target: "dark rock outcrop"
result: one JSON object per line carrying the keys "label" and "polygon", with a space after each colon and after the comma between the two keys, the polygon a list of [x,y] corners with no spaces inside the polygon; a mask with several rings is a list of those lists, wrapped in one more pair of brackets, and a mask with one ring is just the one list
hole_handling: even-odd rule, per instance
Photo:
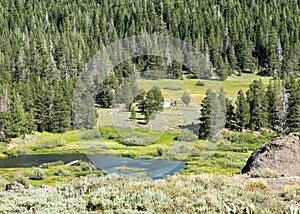
{"label": "dark rock outcrop", "polygon": [[252,171],[257,170],[269,169],[283,176],[300,176],[300,133],[298,132],[296,133],[292,133],[283,138],[279,138],[275,139],[269,143],[260,146],[257,150],[252,153],[243,169],[242,168],[242,173],[247,173]]}

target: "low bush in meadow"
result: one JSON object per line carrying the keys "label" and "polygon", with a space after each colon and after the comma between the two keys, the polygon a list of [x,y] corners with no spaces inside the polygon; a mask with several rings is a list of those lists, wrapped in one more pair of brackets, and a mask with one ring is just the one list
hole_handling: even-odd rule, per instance
{"label": "low bush in meadow", "polygon": [[87,131],[82,135],[81,139],[86,140],[101,139],[102,137],[101,131],[100,133],[99,130],[95,129],[96,130],[91,130]]}
{"label": "low bush in meadow", "polygon": [[186,129],[182,129],[184,130],[181,130],[179,135],[174,138],[174,140],[180,141],[191,142],[195,142],[198,138],[198,136],[193,133],[193,131]]}
{"label": "low bush in meadow", "polygon": [[60,147],[66,146],[66,141],[64,140],[54,140],[50,141],[47,141],[43,143],[32,148],[33,151],[35,151],[43,149],[50,149]]}
{"label": "low bush in meadow", "polygon": [[43,169],[39,168],[33,168],[30,173],[29,176],[30,179],[33,180],[43,180],[46,176],[45,171]]}
{"label": "low bush in meadow", "polygon": [[271,169],[267,168],[263,168],[265,169],[254,170],[250,172],[250,176],[254,178],[278,178],[279,176],[279,174],[275,171]]}
{"label": "low bush in meadow", "polygon": [[135,135],[137,136],[134,136],[127,138],[121,140],[121,143],[127,146],[144,146],[148,145],[153,144],[157,141],[156,140],[149,137],[144,136],[140,135]]}

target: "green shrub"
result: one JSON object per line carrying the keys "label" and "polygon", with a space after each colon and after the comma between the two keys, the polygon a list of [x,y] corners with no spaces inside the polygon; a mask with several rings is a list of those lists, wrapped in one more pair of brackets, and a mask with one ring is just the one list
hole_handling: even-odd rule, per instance
{"label": "green shrub", "polygon": [[111,140],[115,140],[120,138],[120,136],[118,134],[114,133],[109,133],[107,137],[107,139]]}
{"label": "green shrub", "polygon": [[100,139],[102,138],[102,134],[98,131],[100,130],[94,129],[96,130],[90,130],[85,133],[84,134],[81,138],[81,139],[86,140]]}
{"label": "green shrub", "polygon": [[43,170],[39,168],[33,168],[30,173],[29,176],[30,179],[33,180],[41,180],[45,179],[46,176],[44,170]]}
{"label": "green shrub", "polygon": [[70,174],[70,173],[66,168],[62,166],[58,166],[54,174],[54,175],[61,176],[66,176]]}
{"label": "green shrub", "polygon": [[196,86],[204,86],[204,83],[200,81],[199,80],[196,84]]}
{"label": "green shrub", "polygon": [[144,146],[148,145],[153,144],[157,141],[156,140],[148,137],[138,135],[136,136],[135,136],[123,139],[121,142],[123,144],[129,146]]}
{"label": "green shrub", "polygon": [[298,203],[300,202],[300,186],[298,185],[291,185],[289,186],[285,186],[283,191],[281,195],[285,200],[289,201],[293,200]]}
{"label": "green shrub", "polygon": [[41,144],[32,148],[33,151],[44,149],[50,149],[60,147],[66,146],[66,141],[64,140],[51,140],[53,141],[48,141]]}
{"label": "green shrub", "polygon": [[195,135],[192,131],[185,129],[183,129],[178,136],[174,137],[174,140],[181,141],[189,142],[193,142],[197,140],[198,139],[197,135]]}
{"label": "green shrub", "polygon": [[76,168],[75,166],[75,171],[93,171],[97,168],[92,164],[88,162],[80,161],[79,161],[77,164]]}
{"label": "green shrub", "polygon": [[178,91],[176,90],[181,90],[182,88],[178,86],[167,86],[165,87],[164,88],[164,89],[169,90]]}
{"label": "green shrub", "polygon": [[269,142],[276,137],[277,137],[277,134],[273,132],[267,131],[261,131],[261,133],[259,134],[247,132],[238,133],[234,132],[223,132],[223,138],[233,143],[244,144],[249,144],[260,145]]}
{"label": "green shrub", "polygon": [[246,147],[240,148],[242,147],[233,147],[232,150],[233,152],[242,153],[248,153],[248,148]]}
{"label": "green shrub", "polygon": [[57,166],[64,165],[64,162],[60,160],[58,161],[48,163],[44,163],[38,167],[46,169],[50,167],[51,166]]}
{"label": "green shrub", "polygon": [[14,175],[14,177],[15,181],[25,186],[29,185],[28,184],[28,176],[25,176],[27,175],[23,172],[16,172]]}
{"label": "green shrub", "polygon": [[89,212],[99,213],[206,213],[285,213],[288,209],[287,203],[282,201],[279,196],[267,191],[252,191],[246,190],[243,183],[233,177],[206,174],[186,176],[169,176],[165,179],[153,180],[110,174],[106,176],[99,176],[99,174],[91,176],[84,172],[77,173],[86,177],[73,177],[67,180],[65,184],[60,185],[55,188],[35,188],[33,193],[32,189],[25,189],[18,193],[14,193],[5,191],[0,191],[0,209],[2,213],[91,213]]}
{"label": "green shrub", "polygon": [[250,176],[254,178],[278,178],[279,176],[279,174],[275,171],[268,168],[263,169],[255,170],[254,170],[250,172]]}
{"label": "green shrub", "polygon": [[8,151],[4,151],[3,154],[7,155],[8,159],[9,158],[17,157],[18,156],[16,152],[15,151],[7,150]]}
{"label": "green shrub", "polygon": [[265,182],[261,181],[251,181],[245,184],[246,191],[247,190],[251,191],[260,190],[265,190],[269,189],[268,183],[267,185]]}

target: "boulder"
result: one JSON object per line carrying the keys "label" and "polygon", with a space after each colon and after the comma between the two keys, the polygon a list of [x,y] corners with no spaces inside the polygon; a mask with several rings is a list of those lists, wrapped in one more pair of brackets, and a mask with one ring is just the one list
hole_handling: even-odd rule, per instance
{"label": "boulder", "polygon": [[247,173],[252,171],[259,170],[269,169],[277,173],[278,175],[290,177],[293,176],[300,176],[300,132],[295,133],[291,133],[284,137],[275,139],[269,143],[263,145],[258,148],[252,153],[243,169],[242,168],[242,173]]}

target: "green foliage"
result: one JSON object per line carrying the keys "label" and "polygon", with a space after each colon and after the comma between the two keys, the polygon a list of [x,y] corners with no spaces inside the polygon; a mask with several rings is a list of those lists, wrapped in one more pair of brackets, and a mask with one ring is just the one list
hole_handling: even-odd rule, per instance
{"label": "green foliage", "polygon": [[186,106],[190,103],[191,99],[191,96],[189,92],[185,91],[182,96],[181,99]]}
{"label": "green foliage", "polygon": [[265,182],[261,181],[251,181],[245,184],[245,188],[250,191],[263,190],[268,190],[269,188],[269,187]]}
{"label": "green foliage", "polygon": [[109,133],[107,137],[107,139],[112,140],[116,140],[120,138],[120,136],[118,134],[114,133]]}
{"label": "green foliage", "polygon": [[179,135],[174,138],[174,140],[188,142],[195,142],[197,139],[197,135],[194,134],[193,131],[187,130],[188,129],[184,129],[180,131]]}
{"label": "green foliage", "polygon": [[149,137],[144,136],[140,135],[136,135],[138,136],[134,136],[121,140],[121,143],[127,146],[144,146],[156,143],[156,140]]}
{"label": "green foliage", "polygon": [[45,179],[46,175],[44,170],[39,168],[34,168],[30,171],[29,178],[32,180],[41,180]]}
{"label": "green foliage", "polygon": [[[270,75],[276,78],[295,77],[299,76],[300,39],[299,34],[300,16],[299,1],[289,0],[283,2],[275,0],[267,4],[263,0],[226,2],[222,1],[193,1],[189,2],[155,1],[146,3],[142,0],[126,1],[122,4],[106,0],[93,2],[85,1],[75,2],[61,1],[54,5],[49,1],[4,1],[0,7],[1,15],[0,70],[1,105],[0,114],[0,140],[7,142],[12,138],[36,131],[63,132],[72,128],[94,128],[96,116],[94,109],[94,98],[100,106],[108,108],[115,104],[114,92],[118,93],[121,102],[130,110],[131,101],[135,94],[134,81],[129,81],[131,76],[139,70],[144,77],[177,79],[186,76],[209,78],[214,77],[224,80],[230,75],[258,72],[262,75]],[[95,91],[95,98],[82,88],[74,91],[74,85],[81,85],[78,76],[86,69],[85,65],[100,48],[123,38],[137,35],[154,33],[167,35],[186,42],[202,53],[205,63],[191,60],[190,50],[181,51],[181,42],[173,45],[179,47],[176,56],[170,56],[171,45],[159,47],[155,42],[147,44],[153,51],[153,55],[135,57],[127,62],[120,62],[103,81]],[[286,132],[299,130],[299,105],[289,101],[289,107]],[[252,106],[251,124],[253,129],[260,129],[260,123],[253,116],[257,109]],[[128,44],[123,45],[112,62],[123,57],[122,49],[127,48]],[[149,121],[152,111],[145,111],[146,121]],[[200,64],[202,68],[200,74],[196,71]],[[72,107],[72,97],[76,101]],[[293,98],[300,99],[290,93]]]}
{"label": "green foliage", "polygon": [[15,181],[25,186],[29,185],[28,184],[28,176],[23,172],[16,172],[14,175],[14,177]]}
{"label": "green foliage", "polygon": [[60,147],[66,146],[66,141],[64,140],[54,140],[52,141],[48,141],[41,144],[37,146],[35,146],[31,149],[34,151],[44,149],[50,149]]}
{"label": "green foliage", "polygon": [[61,176],[66,176],[70,174],[70,172],[64,167],[63,166],[59,166],[54,174],[54,175]]}
{"label": "green foliage", "polygon": [[81,137],[81,139],[86,140],[100,139],[102,138],[102,134],[101,133],[98,129],[93,129],[95,130],[91,130],[85,131],[85,132]]}
{"label": "green foliage", "polygon": [[175,91],[182,90],[182,88],[178,86],[165,86],[164,89],[169,90]]}
{"label": "green foliage", "polygon": [[289,101],[288,106],[287,125],[289,129],[290,132],[295,132],[300,131],[300,81],[295,79],[296,78],[290,78],[288,81],[287,86],[287,90],[289,93]]}
{"label": "green foliage", "polygon": [[64,165],[64,162],[62,161],[54,161],[56,162],[44,163],[38,167],[41,168],[47,169],[52,166],[59,166]]}
{"label": "green foliage", "polygon": [[264,169],[260,169],[253,171],[250,172],[250,176],[254,178],[275,178],[279,177],[279,174],[275,171],[272,170],[268,168]]}
{"label": "green foliage", "polygon": [[283,194],[281,194],[283,198],[289,201],[293,201],[292,200],[296,202],[299,202],[300,200],[300,189],[299,185],[295,184],[297,185],[285,186],[282,193]]}
{"label": "green foliage", "polygon": [[207,139],[213,142],[217,142],[220,139],[222,130],[224,128],[226,121],[226,103],[225,96],[223,88],[222,88],[216,93],[214,92],[210,89],[208,89],[206,93],[206,97],[204,99],[201,104],[200,115],[199,121],[200,119],[199,138],[202,139]]}
{"label": "green foliage", "polygon": [[228,128],[232,130],[235,130],[237,125],[235,124],[237,123],[236,118],[236,114],[234,110],[235,109],[232,103],[232,101],[226,98],[226,119],[225,128]]}
{"label": "green foliage", "polygon": [[146,96],[141,96],[139,101],[138,102],[138,107],[142,115],[143,114],[145,117],[145,122],[148,123],[150,119],[150,116],[155,112],[161,111],[163,110],[164,98],[160,90],[157,86],[153,86],[145,95]]}
{"label": "green foliage", "polygon": [[237,127],[240,132],[245,128],[248,126],[250,118],[250,108],[249,104],[246,99],[242,90],[239,90],[236,103],[237,109],[236,108],[236,113]]}
{"label": "green foliage", "polygon": [[199,137],[200,139],[204,139],[208,138],[210,129],[211,127],[211,118],[212,112],[211,105],[212,93],[209,89],[206,93],[206,97],[204,99],[201,104],[201,109],[200,122]]}
{"label": "green foliage", "polygon": [[202,81],[198,81],[196,84],[196,86],[204,86],[204,83]]}
{"label": "green foliage", "polygon": [[268,122],[268,103],[267,98],[263,84],[261,80],[256,80],[248,87],[250,87],[248,91],[247,92],[247,99],[249,103],[250,109],[250,120],[249,122],[251,130],[254,131],[254,130],[258,131],[267,126]]}
{"label": "green foliage", "polygon": [[229,210],[235,210],[235,213],[245,213],[247,209],[251,213],[283,213],[288,210],[288,206],[276,195],[266,191],[264,184],[253,184],[249,192],[243,185],[243,181],[235,177],[227,177],[218,175],[214,175],[200,174],[202,175],[182,176],[174,176],[159,180],[147,180],[136,178],[115,175],[101,176],[90,175],[90,176],[69,179],[66,183],[60,185],[55,188],[36,188],[33,190],[24,190],[18,194],[4,191],[0,191],[0,207],[3,212],[46,213],[50,212],[61,213],[67,212],[72,213],[79,212],[77,213],[97,212],[102,213],[113,211],[117,213],[138,213],[142,212],[157,213],[173,213],[177,212],[186,213],[225,213]]}
{"label": "green foliage", "polygon": [[75,171],[79,171],[79,172],[83,171],[85,172],[89,171],[93,171],[97,168],[92,164],[88,162],[80,161],[76,164],[76,166]]}
{"label": "green foliage", "polygon": [[277,134],[274,132],[263,131],[259,134],[256,134],[248,132],[237,133],[233,132],[223,132],[223,138],[233,143],[236,143],[241,145],[244,144],[253,144],[256,146],[262,145],[263,144],[269,142],[276,137],[277,137]]}

